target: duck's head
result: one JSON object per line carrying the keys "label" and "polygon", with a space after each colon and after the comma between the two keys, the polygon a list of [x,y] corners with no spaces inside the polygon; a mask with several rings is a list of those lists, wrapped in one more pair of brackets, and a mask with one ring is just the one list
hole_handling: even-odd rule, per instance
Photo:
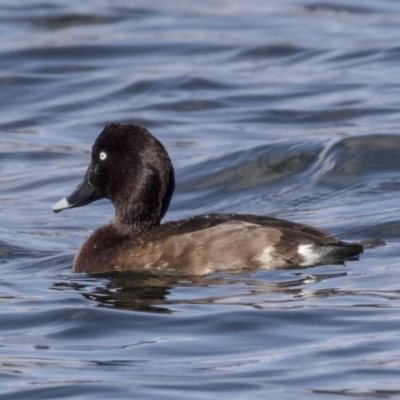
{"label": "duck's head", "polygon": [[163,145],[144,128],[128,124],[110,124],[105,127],[96,140],[93,146],[91,156],[91,162],[84,176],[83,181],[71,195],[54,204],[52,208],[55,213],[64,209],[83,206],[102,198],[107,198],[112,202],[115,208],[115,216],[113,222],[123,231],[136,232],[159,224],[167,211],[174,189],[174,170],[170,159]]}

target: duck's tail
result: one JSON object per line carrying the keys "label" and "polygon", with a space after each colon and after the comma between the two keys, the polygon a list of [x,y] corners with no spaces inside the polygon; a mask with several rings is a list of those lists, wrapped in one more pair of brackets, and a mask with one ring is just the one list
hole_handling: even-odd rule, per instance
{"label": "duck's tail", "polygon": [[342,263],[346,260],[353,260],[358,259],[358,257],[363,251],[365,249],[373,248],[379,246],[385,245],[384,241],[380,239],[376,239],[372,240],[365,240],[357,242],[339,242],[324,244],[314,244],[300,245],[298,249],[299,254],[303,257],[303,262],[299,265],[304,266],[319,265],[331,263],[335,264]]}
{"label": "duck's tail", "polygon": [[364,249],[368,249],[377,247],[381,246],[386,245],[386,242],[384,240],[380,239],[372,239],[368,240],[362,240],[358,242],[363,248]]}

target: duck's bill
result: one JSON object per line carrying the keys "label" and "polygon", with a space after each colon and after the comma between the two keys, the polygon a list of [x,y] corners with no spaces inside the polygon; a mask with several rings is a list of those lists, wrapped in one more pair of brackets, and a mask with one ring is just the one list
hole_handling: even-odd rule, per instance
{"label": "duck's bill", "polygon": [[61,211],[65,209],[77,207],[84,206],[104,197],[96,190],[96,189],[92,187],[88,181],[85,175],[85,179],[83,181],[70,196],[64,198],[52,206],[52,210],[56,213]]}

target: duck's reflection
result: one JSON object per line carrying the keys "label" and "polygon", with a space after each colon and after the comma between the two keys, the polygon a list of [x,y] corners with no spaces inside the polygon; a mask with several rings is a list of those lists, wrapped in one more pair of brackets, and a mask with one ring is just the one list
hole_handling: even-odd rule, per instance
{"label": "duck's reflection", "polygon": [[124,273],[118,272],[92,275],[84,277],[74,275],[68,280],[52,284],[54,290],[75,290],[88,300],[96,302],[98,306],[154,313],[172,313],[176,304],[234,304],[250,306],[258,308],[268,307],[272,302],[285,302],[314,297],[325,297],[334,294],[332,290],[312,290],[312,284],[346,275],[346,272],[338,272],[322,274],[312,274],[305,270],[292,271],[279,272],[276,281],[266,281],[266,274],[244,275],[230,275],[201,277],[195,276],[163,276],[148,274],[128,272]]}

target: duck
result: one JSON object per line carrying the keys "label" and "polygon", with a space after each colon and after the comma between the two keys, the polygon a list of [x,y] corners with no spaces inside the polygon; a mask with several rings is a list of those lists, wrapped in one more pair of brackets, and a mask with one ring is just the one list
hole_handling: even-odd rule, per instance
{"label": "duck", "polygon": [[268,216],[241,214],[214,214],[199,215],[175,221],[161,223],[169,207],[175,186],[175,175],[171,160],[163,144],[146,129],[132,124],[113,123],[105,126],[92,147],[91,160],[82,181],[72,193],[53,205],[52,210],[56,213],[69,208],[84,206],[103,198],[110,200],[116,212],[110,222],[94,231],[83,244],[76,255],[73,264],[73,273],[101,273],[113,271],[130,271],[193,275],[205,275],[218,272],[299,268],[332,263],[342,263],[346,260],[357,259],[366,247],[371,247],[381,243],[376,241],[344,242],[315,227]]}

